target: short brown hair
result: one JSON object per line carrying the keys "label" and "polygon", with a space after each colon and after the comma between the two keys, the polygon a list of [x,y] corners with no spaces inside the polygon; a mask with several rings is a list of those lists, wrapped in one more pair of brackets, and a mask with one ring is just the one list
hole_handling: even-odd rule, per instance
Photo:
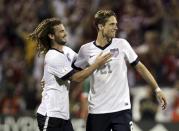
{"label": "short brown hair", "polygon": [[100,10],[95,14],[94,19],[94,23],[97,29],[98,29],[98,24],[106,25],[104,24],[106,23],[108,18],[112,16],[115,16],[116,18],[116,14],[111,10]]}

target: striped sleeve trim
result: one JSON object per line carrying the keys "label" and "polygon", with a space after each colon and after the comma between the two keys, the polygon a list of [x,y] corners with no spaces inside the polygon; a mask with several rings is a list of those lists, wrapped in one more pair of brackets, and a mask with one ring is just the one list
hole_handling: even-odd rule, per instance
{"label": "striped sleeve trim", "polygon": [[64,80],[68,80],[75,72],[75,70],[71,70],[70,72],[65,75],[60,79]]}
{"label": "striped sleeve trim", "polygon": [[44,124],[43,131],[47,131],[48,125],[49,117],[47,116]]}
{"label": "striped sleeve trim", "polygon": [[131,63],[129,64],[134,67],[138,64],[139,60],[138,56],[135,61]]}
{"label": "striped sleeve trim", "polygon": [[73,67],[71,68],[78,70],[79,71],[84,70],[82,68],[75,66],[74,62],[75,64],[75,61],[74,61],[71,66]]}

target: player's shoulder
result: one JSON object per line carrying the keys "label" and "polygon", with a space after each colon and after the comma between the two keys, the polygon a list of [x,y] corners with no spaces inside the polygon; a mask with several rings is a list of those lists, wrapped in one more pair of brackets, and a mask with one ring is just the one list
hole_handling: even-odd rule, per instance
{"label": "player's shoulder", "polygon": [[125,47],[130,45],[128,41],[126,39],[122,38],[113,38],[113,41],[112,42],[117,44],[122,48],[127,48]]}
{"label": "player's shoulder", "polygon": [[112,42],[117,43],[126,43],[127,42],[128,43],[126,39],[122,38],[113,38]]}
{"label": "player's shoulder", "polygon": [[63,57],[64,57],[64,56],[63,52],[57,51],[59,50],[51,49],[46,53],[45,57],[45,61],[48,62],[50,62],[55,61]]}
{"label": "player's shoulder", "polygon": [[93,43],[95,42],[93,41],[86,43],[81,46],[81,49],[87,49],[94,45]]}
{"label": "player's shoulder", "polygon": [[67,46],[63,46],[64,53],[65,52],[70,52],[68,53],[73,52],[74,54],[74,52],[71,48]]}
{"label": "player's shoulder", "polygon": [[59,55],[63,55],[63,52],[60,51],[56,49],[51,49],[46,53],[46,57],[53,57],[54,55],[54,57]]}

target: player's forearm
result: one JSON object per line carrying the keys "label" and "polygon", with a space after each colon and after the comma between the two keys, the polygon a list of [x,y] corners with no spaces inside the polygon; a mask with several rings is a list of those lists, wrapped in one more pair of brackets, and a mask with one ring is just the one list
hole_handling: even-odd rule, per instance
{"label": "player's forearm", "polygon": [[71,80],[77,82],[81,82],[82,81],[92,74],[99,66],[97,63],[95,63],[85,69],[76,73],[73,75],[72,74]]}
{"label": "player's forearm", "polygon": [[136,65],[135,69],[136,67],[136,69],[139,73],[146,81],[152,88],[153,86],[153,88],[156,92],[159,88],[159,87],[156,81],[152,75],[144,65],[140,62]]}

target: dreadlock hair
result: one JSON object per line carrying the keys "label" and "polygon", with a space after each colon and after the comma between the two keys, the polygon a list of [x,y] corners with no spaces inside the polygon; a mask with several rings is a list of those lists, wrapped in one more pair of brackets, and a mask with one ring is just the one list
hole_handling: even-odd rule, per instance
{"label": "dreadlock hair", "polygon": [[36,29],[27,37],[29,38],[36,42],[37,44],[37,48],[38,54],[43,53],[45,54],[51,47],[51,40],[48,35],[51,34],[55,33],[54,32],[54,28],[53,27],[57,25],[62,24],[60,20],[56,18],[49,18],[44,20],[36,27]]}
{"label": "dreadlock hair", "polygon": [[99,10],[94,16],[94,24],[98,31],[98,24],[106,25],[104,24],[106,23],[108,18],[112,16],[115,16],[116,18],[116,14],[111,10]]}

